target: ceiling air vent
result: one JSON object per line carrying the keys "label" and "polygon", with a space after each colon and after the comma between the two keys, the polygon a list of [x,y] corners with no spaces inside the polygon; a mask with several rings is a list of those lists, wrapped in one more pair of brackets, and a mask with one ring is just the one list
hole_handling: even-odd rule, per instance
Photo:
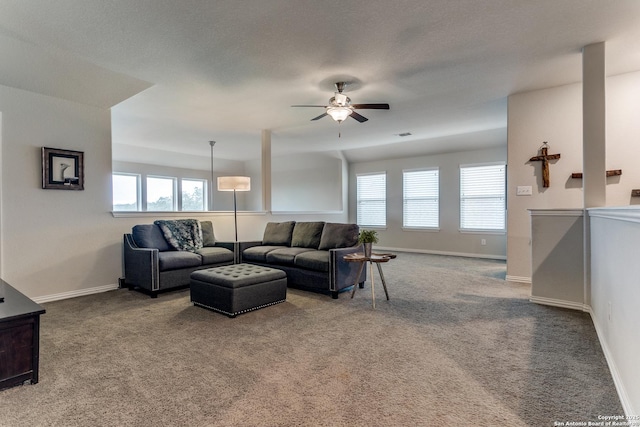
{"label": "ceiling air vent", "polygon": [[396,134],[397,136],[404,137],[412,135],[413,134],[409,132],[406,132],[402,133]]}

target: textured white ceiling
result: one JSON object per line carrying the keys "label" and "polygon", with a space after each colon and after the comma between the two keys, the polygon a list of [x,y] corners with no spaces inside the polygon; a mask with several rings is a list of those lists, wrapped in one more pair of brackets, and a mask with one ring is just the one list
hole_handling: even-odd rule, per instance
{"label": "textured white ceiling", "polygon": [[[0,83],[73,99],[60,93],[84,86],[82,102],[98,105],[126,99],[128,92],[149,88],[112,108],[115,157],[122,156],[127,145],[153,148],[193,155],[209,156],[208,140],[217,139],[216,155],[231,159],[244,157],[250,152],[259,153],[260,130],[271,128],[274,154],[290,151],[343,151],[349,160],[360,160],[506,144],[506,97],[512,93],[581,81],[581,47],[599,41],[607,42],[607,65],[609,75],[640,70],[640,0],[544,0],[528,1],[506,0],[224,0],[148,0],[126,1],[80,0],[0,0],[0,49],[8,37],[36,47],[40,51],[85,64],[67,77],[59,73],[55,79],[17,78],[20,67],[0,67]],[[350,118],[339,126],[328,117],[311,122],[323,109],[289,107],[293,104],[325,104],[332,95],[334,82],[344,79],[355,83],[346,89],[353,103],[389,102],[391,110],[358,110],[371,120],[361,124]],[[399,138],[401,132],[412,132],[411,137]],[[96,74],[109,74],[110,79],[96,78]],[[22,60],[14,54],[13,59],[18,65]],[[39,83],[29,89],[30,79]],[[109,98],[106,93],[123,92]],[[495,143],[487,134],[502,140]]]}

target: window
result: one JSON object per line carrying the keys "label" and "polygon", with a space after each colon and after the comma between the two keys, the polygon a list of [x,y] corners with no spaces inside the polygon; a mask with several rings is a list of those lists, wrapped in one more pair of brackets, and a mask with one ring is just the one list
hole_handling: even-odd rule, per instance
{"label": "window", "polygon": [[140,183],[140,175],[132,174],[115,173],[112,175],[113,195],[113,211],[137,211],[141,210]]}
{"label": "window", "polygon": [[152,177],[148,176],[146,180],[147,202],[147,211],[176,211],[176,200],[175,196],[176,192],[176,178],[160,177]]}
{"label": "window", "polygon": [[489,165],[472,165],[460,166],[460,230],[497,231],[505,231],[505,178],[506,166],[502,164],[491,164]]}
{"label": "window", "polygon": [[428,169],[426,170],[403,171],[403,227],[414,228],[439,228],[439,169]]}
{"label": "window", "polygon": [[382,227],[386,227],[386,173],[377,173],[375,174],[357,175],[357,224],[361,226]]}
{"label": "window", "polygon": [[202,211],[206,210],[206,189],[205,180],[191,179],[181,179],[181,201],[182,203],[181,210],[186,211]]}

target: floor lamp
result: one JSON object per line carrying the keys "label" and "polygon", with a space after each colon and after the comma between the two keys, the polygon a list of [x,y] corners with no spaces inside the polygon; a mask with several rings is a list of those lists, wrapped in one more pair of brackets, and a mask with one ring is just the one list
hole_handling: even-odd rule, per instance
{"label": "floor lamp", "polygon": [[211,174],[211,182],[209,194],[209,210],[212,211],[214,210],[213,194],[214,172],[214,147],[216,143],[216,141],[211,140],[213,141],[209,141],[210,148],[211,152],[211,156],[210,160],[211,160],[210,170]]}
{"label": "floor lamp", "polygon": [[236,191],[250,191],[250,177],[242,176],[225,176],[223,177],[217,177],[217,187],[218,191],[233,191],[234,211],[235,237],[235,241],[238,242],[237,225],[237,206]]}

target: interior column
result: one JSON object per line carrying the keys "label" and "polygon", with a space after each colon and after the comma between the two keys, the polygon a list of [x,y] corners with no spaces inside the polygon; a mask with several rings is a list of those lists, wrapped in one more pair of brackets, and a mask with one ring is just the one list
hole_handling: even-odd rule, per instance
{"label": "interior column", "polygon": [[263,210],[267,212],[271,212],[271,130],[266,129],[261,132],[262,153],[261,157],[262,189],[262,195],[263,199],[262,202]]}
{"label": "interior column", "polygon": [[[583,205],[585,209],[606,206],[606,84],[605,43],[601,42],[585,46],[583,50],[583,188]],[[584,256],[583,262],[584,268],[584,304],[591,306],[591,249],[590,220],[589,215],[585,211],[583,232]]]}
{"label": "interior column", "polygon": [[606,206],[606,102],[605,79],[605,42],[600,42],[583,47],[583,178],[584,204],[585,208]]}

